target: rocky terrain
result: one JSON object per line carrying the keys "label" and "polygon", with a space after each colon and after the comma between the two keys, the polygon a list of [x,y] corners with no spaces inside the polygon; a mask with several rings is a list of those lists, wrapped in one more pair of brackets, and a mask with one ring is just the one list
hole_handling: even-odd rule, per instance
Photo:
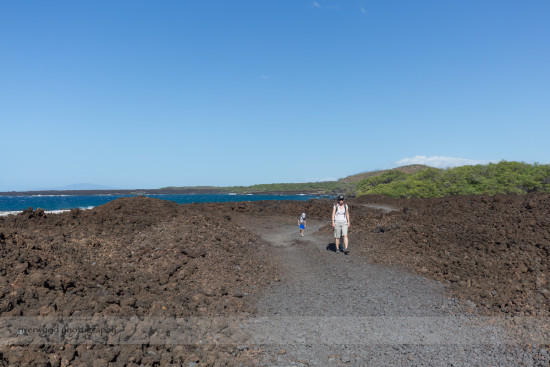
{"label": "rocky terrain", "polygon": [[[244,294],[253,293],[270,281],[270,265],[258,255],[265,244],[257,237],[244,231],[232,222],[230,217],[197,211],[192,207],[155,199],[138,197],[117,200],[91,210],[78,210],[56,215],[48,215],[39,209],[0,219],[1,278],[0,289],[1,296],[0,311],[2,317],[69,316],[103,316],[178,317],[246,314],[253,311]],[[0,353],[0,364],[7,365],[65,366],[93,365],[141,365],[194,363],[201,361],[210,365],[240,358],[245,352],[232,347],[225,348],[145,345],[135,346],[88,345],[22,346],[4,344]]]}
{"label": "rocky terrain", "polygon": [[394,200],[380,197],[359,199],[357,204],[378,202],[395,206],[399,211],[358,219],[356,235],[361,241],[363,255],[370,261],[388,264],[399,264],[406,265],[417,273],[449,284],[451,290],[462,299],[474,302],[478,313],[494,315],[550,316],[550,194],[534,194],[523,196],[508,195],[486,196],[461,196],[437,199],[420,199]]}
{"label": "rocky terrain", "polygon": [[[322,251],[315,251],[317,272],[332,265],[330,214],[333,202],[329,200],[302,202],[276,201],[179,205],[161,200],[137,197],[119,199],[91,210],[49,215],[40,210],[28,210],[18,215],[0,218],[0,293],[0,313],[3,318],[51,316],[76,317],[202,317],[249,316],[262,312],[277,313],[277,307],[291,307],[288,303],[266,302],[274,293],[280,299],[296,280],[289,277],[282,259],[288,259],[275,247],[279,241],[293,244],[293,249],[309,248],[307,242],[290,241],[275,230],[279,221],[293,227],[298,215],[305,211],[315,230]],[[352,222],[350,237],[354,271],[362,275],[361,264],[379,264],[364,273],[373,274],[393,268],[440,282],[443,291],[462,302],[466,310],[476,315],[549,317],[550,195],[534,194],[525,196],[482,196],[400,200],[377,197],[360,197],[349,202]],[[31,344],[11,343],[3,338],[0,353],[0,365],[68,366],[85,365],[256,365],[275,352],[267,347],[209,343],[205,345],[177,344]],[[520,359],[528,365],[544,365],[548,347],[539,344],[540,352],[522,355]],[[323,291],[308,295],[312,303],[321,302]],[[293,256],[309,258],[313,250],[294,251]],[[427,356],[426,363],[408,361],[412,365],[431,365]],[[354,365],[354,359],[346,357],[341,363]],[[406,309],[414,315],[414,304]],[[373,310],[385,309],[380,305]]]}

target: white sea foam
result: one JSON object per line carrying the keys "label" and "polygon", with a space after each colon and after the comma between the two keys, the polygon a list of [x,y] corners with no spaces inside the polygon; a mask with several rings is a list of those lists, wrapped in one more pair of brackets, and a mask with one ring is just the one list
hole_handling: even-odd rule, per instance
{"label": "white sea foam", "polygon": [[30,197],[65,197],[70,195],[61,194],[57,195],[46,195],[38,194],[36,195],[30,195]]}
{"label": "white sea foam", "polygon": [[0,216],[4,216],[13,215],[20,213],[22,211],[0,211]]}
{"label": "white sea foam", "polygon": [[61,213],[71,211],[67,209],[63,209],[65,210],[59,210],[45,211],[45,213],[50,214],[59,214]]}
{"label": "white sea foam", "polygon": [[[69,210],[71,209],[64,209],[60,210],[48,210],[44,212],[47,214],[58,214],[71,211]],[[16,215],[20,213],[22,213],[22,211],[0,211],[0,216]],[[87,210],[95,208],[92,206],[87,206],[89,207],[78,208],[82,210]]]}

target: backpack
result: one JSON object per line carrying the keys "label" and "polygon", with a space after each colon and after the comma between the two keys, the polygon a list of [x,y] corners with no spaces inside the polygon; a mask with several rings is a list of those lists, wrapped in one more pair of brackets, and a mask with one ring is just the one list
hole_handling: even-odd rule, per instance
{"label": "backpack", "polygon": [[[345,215],[348,209],[348,205],[346,204],[344,204],[344,215]],[[334,206],[334,207],[336,210],[336,211],[338,210],[338,206],[339,206],[337,202]]]}

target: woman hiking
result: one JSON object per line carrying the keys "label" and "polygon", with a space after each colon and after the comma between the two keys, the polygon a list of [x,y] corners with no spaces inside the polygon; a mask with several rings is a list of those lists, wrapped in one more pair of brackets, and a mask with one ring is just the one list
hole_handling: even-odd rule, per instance
{"label": "woman hiking", "polygon": [[[348,205],[344,203],[344,195],[339,195],[337,203],[333,206],[332,217],[332,225],[334,229],[334,235],[335,239],[336,251],[344,252],[346,255],[349,254],[348,241],[348,230],[351,225],[350,222]],[[344,244],[343,249],[340,243],[340,239],[343,235],[344,240]]]}

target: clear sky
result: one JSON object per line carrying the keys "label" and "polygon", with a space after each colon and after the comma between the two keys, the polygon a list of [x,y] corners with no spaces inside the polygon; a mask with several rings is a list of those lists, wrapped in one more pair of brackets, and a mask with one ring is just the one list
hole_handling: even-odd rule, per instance
{"label": "clear sky", "polygon": [[448,0],[230,0],[32,1],[0,0],[0,125],[2,154],[0,160],[0,191],[40,189],[85,182],[119,188],[148,188],[201,185],[248,185],[260,183],[317,181],[412,163],[426,163],[440,167],[503,160],[550,163],[550,0]]}

